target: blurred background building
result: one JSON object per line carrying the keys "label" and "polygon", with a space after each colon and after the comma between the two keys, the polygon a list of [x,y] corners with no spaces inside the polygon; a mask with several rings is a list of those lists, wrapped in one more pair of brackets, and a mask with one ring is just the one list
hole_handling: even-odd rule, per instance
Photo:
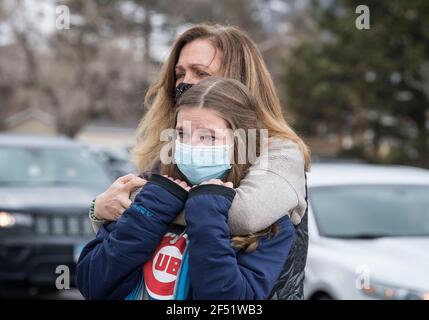
{"label": "blurred background building", "polygon": [[[286,116],[308,143],[316,157],[357,157],[374,163],[405,164],[429,167],[429,28],[428,23],[429,5],[422,1],[399,1],[368,2],[370,10],[370,30],[357,30],[355,8],[367,1],[337,0],[237,0],[233,1],[181,0],[174,1],[126,0],[105,1],[5,0],[0,3],[0,131],[61,134],[93,143],[119,143],[133,144],[132,132],[144,113],[143,98],[148,86],[156,80],[157,72],[174,38],[193,23],[209,21],[237,25],[247,31],[257,43],[269,67],[284,105]],[[66,4],[70,15],[70,29],[56,28],[55,22],[61,13],[57,8]]]}
{"label": "blurred background building", "polygon": [[[82,126],[75,136],[76,139],[87,144],[115,148],[121,148],[133,145],[135,138],[135,128],[130,127],[126,127],[122,124],[110,119],[95,119]],[[56,136],[58,133],[54,126],[56,126],[55,117],[43,109],[35,108],[32,107],[13,114],[5,119],[4,124],[4,132],[14,134],[34,134],[52,136]]]}

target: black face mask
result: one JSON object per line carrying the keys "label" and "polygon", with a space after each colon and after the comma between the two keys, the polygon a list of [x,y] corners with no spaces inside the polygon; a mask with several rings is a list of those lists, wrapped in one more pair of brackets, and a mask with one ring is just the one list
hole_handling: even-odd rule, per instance
{"label": "black face mask", "polygon": [[193,84],[185,83],[181,82],[183,83],[179,83],[175,89],[174,95],[173,97],[175,102],[177,102],[179,98],[183,95],[183,93],[193,86]]}

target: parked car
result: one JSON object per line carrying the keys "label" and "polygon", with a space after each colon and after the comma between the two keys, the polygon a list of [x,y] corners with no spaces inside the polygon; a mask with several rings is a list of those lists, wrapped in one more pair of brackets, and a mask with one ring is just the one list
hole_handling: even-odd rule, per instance
{"label": "parked car", "polygon": [[314,164],[308,178],[309,186],[309,248],[306,272],[305,295],[306,299],[429,299],[429,170],[400,166],[382,166],[363,164]]}
{"label": "parked car", "polygon": [[11,135],[0,135],[0,293],[8,295],[11,291],[35,288],[40,290],[55,289],[55,280],[59,275],[55,273],[57,265],[65,265],[69,267],[71,284],[73,285],[73,278],[76,257],[83,245],[93,238],[93,233],[88,216],[88,210],[92,199],[110,185],[112,180],[104,167],[88,148],[67,138],[57,138]]}
{"label": "parked car", "polygon": [[130,148],[120,148],[94,147],[90,149],[95,153],[96,156],[100,158],[102,162],[109,172],[111,176],[114,180],[129,173],[138,174],[138,170],[136,166],[131,162],[131,157]]}

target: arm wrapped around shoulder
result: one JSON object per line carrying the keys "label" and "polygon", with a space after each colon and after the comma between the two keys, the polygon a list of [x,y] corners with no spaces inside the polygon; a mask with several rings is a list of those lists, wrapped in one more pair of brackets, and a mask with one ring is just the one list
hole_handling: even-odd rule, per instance
{"label": "arm wrapped around shoulder", "polygon": [[278,138],[270,138],[270,143],[268,149],[262,153],[258,160],[251,166],[248,173],[241,182],[239,187],[235,189],[236,194],[229,211],[229,224],[232,235],[244,235],[262,230],[271,225],[285,215],[289,215],[292,222],[295,225],[299,224],[306,210],[306,202],[304,157],[298,145],[291,141]]}

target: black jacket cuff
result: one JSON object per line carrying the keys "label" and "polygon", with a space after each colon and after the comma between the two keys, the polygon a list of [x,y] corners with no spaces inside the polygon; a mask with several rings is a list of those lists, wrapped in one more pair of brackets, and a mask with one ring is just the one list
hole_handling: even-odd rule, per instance
{"label": "black jacket cuff", "polygon": [[210,184],[203,184],[205,185],[200,185],[191,189],[188,193],[188,198],[190,198],[199,195],[206,194],[221,195],[232,201],[236,193],[236,191],[232,188],[220,185]]}
{"label": "black jacket cuff", "polygon": [[163,188],[175,196],[179,199],[184,202],[187,200],[188,196],[188,191],[169,179],[161,175],[157,174],[151,174],[148,178],[148,182],[155,184]]}

